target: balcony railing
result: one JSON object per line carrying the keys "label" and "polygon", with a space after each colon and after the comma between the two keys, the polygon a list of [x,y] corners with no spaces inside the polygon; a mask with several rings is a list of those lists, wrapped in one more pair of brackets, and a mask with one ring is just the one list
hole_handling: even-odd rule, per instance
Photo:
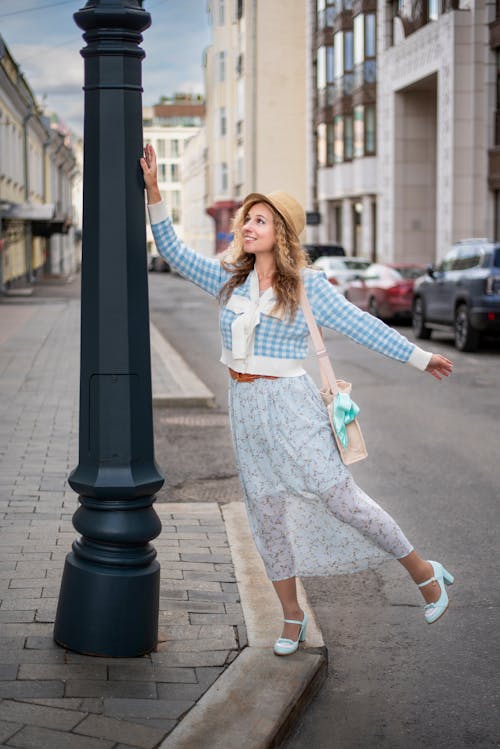
{"label": "balcony railing", "polygon": [[359,88],[365,84],[376,83],[376,60],[372,60],[366,60],[355,66],[354,75],[354,87],[355,89]]}
{"label": "balcony railing", "polygon": [[335,95],[336,102],[346,96],[351,96],[354,89],[354,72],[347,72],[340,78],[336,82]]}
{"label": "balcony railing", "polygon": [[318,108],[323,109],[333,105],[335,101],[335,90],[336,88],[335,83],[330,83],[324,88],[318,90]]}
{"label": "balcony railing", "polygon": [[336,15],[344,11],[352,11],[352,7],[353,3],[352,0],[336,0],[333,6],[335,15]]}

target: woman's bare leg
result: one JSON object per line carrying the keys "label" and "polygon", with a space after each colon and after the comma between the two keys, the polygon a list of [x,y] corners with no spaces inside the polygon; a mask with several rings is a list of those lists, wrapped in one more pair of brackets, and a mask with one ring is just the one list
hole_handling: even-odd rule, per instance
{"label": "woman's bare leg", "polygon": [[[304,617],[304,613],[298,603],[295,576],[287,579],[278,581],[273,581],[273,585],[280,601],[283,611],[284,618],[302,621]],[[298,637],[300,629],[299,625],[285,623],[283,628],[282,637],[296,641]]]}
{"label": "woman's bare leg", "polygon": [[[433,577],[434,573],[432,565],[428,562],[420,557],[416,551],[412,551],[407,556],[403,557],[398,560],[405,568],[409,573],[416,584],[420,583]],[[435,581],[419,589],[420,590],[427,604],[437,601],[441,593],[440,586]]]}

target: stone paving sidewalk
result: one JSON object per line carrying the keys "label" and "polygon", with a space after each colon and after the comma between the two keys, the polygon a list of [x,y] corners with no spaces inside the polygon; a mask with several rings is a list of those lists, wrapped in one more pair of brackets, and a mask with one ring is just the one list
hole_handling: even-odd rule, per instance
{"label": "stone paving sidewalk", "polygon": [[52,630],[64,559],[76,534],[70,520],[79,503],[65,481],[77,461],[77,395],[78,391],[79,301],[71,299],[50,303],[0,304],[0,746],[35,748],[114,749],[157,747],[246,644],[246,632],[223,520],[217,503],[155,504],[163,524],[163,534],[154,542],[162,568],[160,610],[160,640],[157,650],[144,658],[126,659],[91,658],[66,651],[53,643]]}

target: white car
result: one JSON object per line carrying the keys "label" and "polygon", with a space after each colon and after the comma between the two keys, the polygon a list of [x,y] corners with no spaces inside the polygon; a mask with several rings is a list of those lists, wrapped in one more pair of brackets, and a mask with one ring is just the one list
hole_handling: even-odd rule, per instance
{"label": "white car", "polygon": [[358,274],[362,272],[372,264],[371,260],[364,258],[356,257],[322,256],[313,263],[312,267],[321,270],[325,272],[330,283],[334,285],[340,293],[344,294],[346,285],[350,281]]}

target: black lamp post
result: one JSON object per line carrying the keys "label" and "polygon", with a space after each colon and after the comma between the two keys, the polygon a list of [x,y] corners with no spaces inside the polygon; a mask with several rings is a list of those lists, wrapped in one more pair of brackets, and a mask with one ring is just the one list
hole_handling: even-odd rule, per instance
{"label": "black lamp post", "polygon": [[150,541],[161,532],[161,523],[153,507],[154,496],[164,482],[154,461],[144,200],[144,187],[139,162],[142,150],[141,62],[144,56],[141,32],[150,25],[150,16],[142,7],[142,0],[90,0],[74,17],[87,45],[82,51],[85,62],[84,178],[79,465],[70,474],[69,483],[79,495],[80,505],[72,522],[81,535],[66,558],[54,630],[55,641],[69,649],[88,654],[129,657],[141,655],[153,649],[157,641],[160,568]]}

